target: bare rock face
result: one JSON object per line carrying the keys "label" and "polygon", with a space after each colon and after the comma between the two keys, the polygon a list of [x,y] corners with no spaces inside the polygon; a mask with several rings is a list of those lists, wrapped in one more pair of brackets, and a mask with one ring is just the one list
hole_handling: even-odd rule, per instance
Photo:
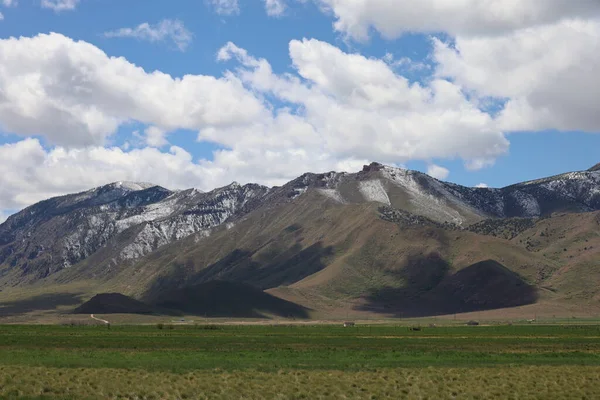
{"label": "bare rock face", "polygon": [[378,172],[384,169],[384,165],[381,164],[376,162],[372,162],[371,164],[363,166],[363,168],[362,172]]}
{"label": "bare rock face", "polygon": [[269,189],[259,185],[242,186],[235,184],[206,193],[193,189],[175,192],[154,185],[118,182],[85,192],[47,200],[32,206],[9,218],[0,228],[0,264],[9,267],[2,271],[5,276],[10,275],[12,284],[44,278],[96,255],[95,263],[100,264],[109,259],[114,264],[139,258],[169,243],[199,232],[209,233],[209,229],[236,218],[253,209],[257,204],[255,200],[263,197]]}

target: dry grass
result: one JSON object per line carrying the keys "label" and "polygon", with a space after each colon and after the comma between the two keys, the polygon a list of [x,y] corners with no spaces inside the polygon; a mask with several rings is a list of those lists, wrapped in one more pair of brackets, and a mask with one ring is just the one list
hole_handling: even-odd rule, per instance
{"label": "dry grass", "polygon": [[198,371],[186,374],[152,373],[139,370],[97,369],[72,369],[9,367],[0,367],[0,396],[8,398],[24,397],[44,398],[135,399],[455,399],[589,399],[600,398],[600,367],[509,367],[464,369],[452,368],[391,369],[363,372],[314,371],[282,371],[271,373],[251,371]]}

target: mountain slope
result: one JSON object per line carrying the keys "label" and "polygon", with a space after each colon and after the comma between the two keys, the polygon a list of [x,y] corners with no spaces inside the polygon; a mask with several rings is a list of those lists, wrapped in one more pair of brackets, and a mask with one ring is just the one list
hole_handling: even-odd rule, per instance
{"label": "mountain slope", "polygon": [[[191,237],[164,247],[146,257],[133,267],[126,270],[106,286],[107,290],[119,291],[152,302],[172,288],[206,284],[218,280],[249,284],[277,295],[293,292],[295,301],[309,308],[320,309],[314,299],[322,299],[332,304],[352,304],[355,309],[391,315],[425,315],[528,304],[537,300],[537,289],[559,266],[508,241],[461,230],[449,230],[432,223],[390,222],[382,219],[376,204],[340,204],[332,199],[321,196],[317,191],[308,191],[305,195],[275,209],[257,209],[231,228],[215,232],[210,237],[198,238]],[[475,284],[482,274],[490,272],[497,275],[495,289]],[[513,291],[519,284],[523,291]],[[303,304],[301,297],[311,299]],[[507,299],[505,293],[516,294]]]}
{"label": "mountain slope", "polygon": [[4,265],[2,275],[6,284],[15,284],[42,279],[54,275],[57,271],[67,270],[76,265],[93,262],[95,268],[88,271],[88,276],[109,274],[116,268],[153,251],[163,245],[219,225],[251,210],[256,199],[263,196],[269,189],[258,185],[231,185],[205,194],[194,189],[175,192],[156,186],[116,183],[82,193],[53,199],[34,205],[11,217],[0,228],[0,265]]}
{"label": "mountain slope", "polygon": [[596,305],[600,299],[600,211],[591,213],[564,214],[551,218],[538,221],[533,227],[523,232],[511,241],[525,246],[532,252],[540,255],[560,265],[560,269],[547,280],[546,285],[566,299]]}
{"label": "mountain slope", "polygon": [[484,188],[470,188],[437,180],[423,173],[373,163],[354,175],[347,173],[306,174],[290,183],[291,193],[301,194],[310,188],[317,189],[320,194],[343,204],[374,202],[427,217],[439,222],[448,222],[463,226],[489,218],[530,217],[548,216],[555,212],[586,212],[600,209],[600,171],[594,170],[570,173],[510,186],[502,189]]}

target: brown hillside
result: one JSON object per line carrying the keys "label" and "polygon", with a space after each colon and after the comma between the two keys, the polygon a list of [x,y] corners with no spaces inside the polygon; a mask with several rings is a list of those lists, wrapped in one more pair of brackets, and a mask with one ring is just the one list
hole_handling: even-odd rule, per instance
{"label": "brown hillside", "polygon": [[74,311],[75,314],[122,314],[126,313],[135,314],[150,314],[156,311],[151,306],[119,293],[103,293],[95,296],[88,301],[78,307]]}
{"label": "brown hillside", "polygon": [[[218,280],[248,283],[272,293],[288,288],[301,297],[336,303],[356,302],[356,308],[393,315],[434,315],[442,313],[516,306],[536,301],[538,295],[534,285],[539,285],[560,266],[507,240],[461,231],[448,230],[432,225],[415,225],[387,222],[380,218],[376,204],[341,205],[314,192],[310,192],[291,203],[277,208],[258,210],[230,229],[222,229],[207,238],[192,237],[161,249],[108,283],[109,287],[148,299],[154,299],[166,290]],[[490,276],[490,283],[484,284],[484,276]],[[314,306],[311,300],[303,305]]]}
{"label": "brown hillside", "polygon": [[186,314],[210,317],[264,318],[270,316],[305,319],[309,317],[309,310],[301,306],[274,296],[248,285],[236,282],[212,281],[202,284],[177,288],[158,294],[154,301],[156,305],[162,308],[180,311]]}
{"label": "brown hillside", "polygon": [[535,226],[516,237],[512,241],[528,248],[532,253],[540,255],[561,266],[544,284],[554,291],[563,299],[590,302],[600,302],[600,212],[593,213],[567,214],[559,215],[539,221]]}

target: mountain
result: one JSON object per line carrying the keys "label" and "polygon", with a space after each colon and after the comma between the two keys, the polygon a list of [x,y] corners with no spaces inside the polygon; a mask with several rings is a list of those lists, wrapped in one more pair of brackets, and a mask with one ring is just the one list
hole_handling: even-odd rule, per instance
{"label": "mountain", "polygon": [[[205,193],[194,189],[174,191],[150,184],[118,182],[77,194],[46,200],[11,216],[0,228],[0,288],[15,291],[35,285],[37,291],[69,285],[83,286],[86,293],[119,292],[150,304],[161,304],[161,294],[171,293],[173,298],[189,288],[212,288],[213,282],[225,282],[274,295],[299,305],[296,311],[310,309],[317,312],[347,307],[359,312],[418,316],[529,305],[551,298],[585,302],[598,296],[595,288],[573,282],[581,269],[595,277],[591,266],[600,256],[593,249],[571,254],[571,248],[579,243],[578,228],[572,225],[579,217],[591,248],[598,234],[597,212],[600,208],[600,171],[594,168],[500,188],[470,188],[437,180],[423,173],[371,163],[358,172],[307,173],[282,186],[270,188],[254,184],[234,184]],[[572,228],[559,234],[561,224]],[[561,252],[549,251],[559,242]]]}
{"label": "mountain", "polygon": [[452,223],[463,226],[488,218],[531,217],[548,216],[555,212],[586,212],[600,209],[600,171],[594,170],[564,174],[548,178],[513,185],[502,189],[484,188],[471,188],[440,181],[420,172],[385,166],[377,163],[373,163],[356,174],[330,172],[326,174],[306,174],[288,184],[297,193],[302,193],[310,188],[342,204],[349,204],[370,201],[379,203],[438,221]]}
{"label": "mountain", "polygon": [[129,261],[139,258],[166,244],[225,223],[251,210],[256,200],[262,198],[269,189],[259,185],[243,185],[233,184],[206,194],[194,189],[174,192],[161,187],[144,184],[118,182],[81,193],[50,199],[29,207],[10,217],[0,227],[0,265],[4,265],[1,274],[6,284],[15,284],[42,279],[91,259],[104,271],[95,271],[102,275]]}
{"label": "mountain", "polygon": [[[434,315],[446,313],[530,304],[538,298],[538,286],[559,269],[559,265],[514,243],[492,236],[481,235],[456,227],[447,226],[424,218],[399,219],[393,222],[383,218],[382,207],[372,203],[342,205],[316,192],[309,192],[290,203],[274,209],[254,211],[229,230],[220,230],[201,240],[191,237],[164,247],[151,254],[107,283],[108,289],[127,293],[150,303],[171,289],[204,284],[219,280],[245,283],[313,310],[322,311],[352,305],[352,309],[366,312],[399,315],[401,309],[404,316]],[[496,283],[489,287],[481,283],[481,275],[494,275]]]}

